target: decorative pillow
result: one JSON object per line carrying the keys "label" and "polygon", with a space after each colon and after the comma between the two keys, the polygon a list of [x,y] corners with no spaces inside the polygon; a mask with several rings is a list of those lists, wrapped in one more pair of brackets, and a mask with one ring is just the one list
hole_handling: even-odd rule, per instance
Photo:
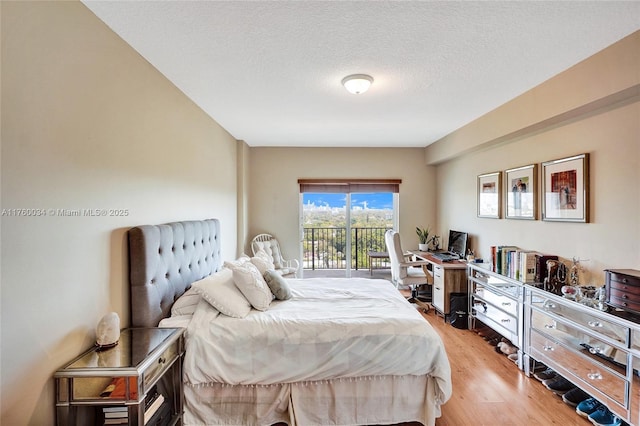
{"label": "decorative pillow", "polygon": [[171,311],[171,316],[188,315],[193,315],[194,312],[201,298],[200,294],[192,287],[188,290],[176,300],[172,306]]}
{"label": "decorative pillow", "polygon": [[283,277],[274,270],[268,270],[264,275],[265,280],[268,286],[275,297],[279,300],[286,300],[292,297],[291,291],[289,285]]}
{"label": "decorative pillow", "polygon": [[276,269],[273,263],[265,251],[261,250],[256,253],[256,256],[251,258],[250,260],[253,265],[255,265],[262,275],[269,269]]}
{"label": "decorative pillow", "polygon": [[192,287],[210,304],[223,314],[237,318],[243,318],[251,311],[251,305],[235,284],[231,269],[223,268],[218,272],[194,283]]}
{"label": "decorative pillow", "polygon": [[238,266],[250,261],[250,257],[244,254],[237,259],[232,261],[224,261],[223,266],[229,268],[230,270],[232,266]]}
{"label": "decorative pillow", "polygon": [[252,262],[247,262],[242,265],[230,267],[233,272],[233,280],[240,291],[255,309],[262,311],[267,310],[273,298],[273,296],[262,275],[256,266]]}

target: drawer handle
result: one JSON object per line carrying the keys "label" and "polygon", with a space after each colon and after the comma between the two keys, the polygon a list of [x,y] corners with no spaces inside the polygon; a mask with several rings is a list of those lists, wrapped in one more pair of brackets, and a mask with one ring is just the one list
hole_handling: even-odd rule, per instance
{"label": "drawer handle", "polygon": [[502,302],[502,306],[511,306],[512,303],[510,302]]}
{"label": "drawer handle", "polygon": [[603,353],[603,349],[599,347],[591,347],[589,350],[590,353],[595,354],[599,354]]}
{"label": "drawer handle", "polygon": [[548,301],[544,303],[543,306],[546,310],[555,309],[556,307],[557,306],[553,303]]}
{"label": "drawer handle", "polygon": [[548,329],[555,329],[556,327],[556,325],[554,324],[545,324],[544,327]]}
{"label": "drawer handle", "polygon": [[166,358],[161,357],[158,359],[158,363],[160,364],[164,364],[166,362]]}
{"label": "drawer handle", "polygon": [[589,321],[588,324],[591,327],[603,327],[603,324],[601,322],[597,321]]}
{"label": "drawer handle", "polygon": [[503,323],[507,323],[511,321],[510,319],[501,319],[502,324]]}
{"label": "drawer handle", "polygon": [[436,290],[440,291],[442,289],[439,287],[435,287]]}
{"label": "drawer handle", "polygon": [[599,373],[588,373],[587,376],[589,379],[594,380],[602,380],[602,375]]}
{"label": "drawer handle", "polygon": [[546,351],[554,351],[554,348],[552,346],[546,345],[544,347],[543,345],[543,350]]}
{"label": "drawer handle", "polygon": [[623,295],[622,296],[623,299],[628,299],[628,295],[625,294]]}

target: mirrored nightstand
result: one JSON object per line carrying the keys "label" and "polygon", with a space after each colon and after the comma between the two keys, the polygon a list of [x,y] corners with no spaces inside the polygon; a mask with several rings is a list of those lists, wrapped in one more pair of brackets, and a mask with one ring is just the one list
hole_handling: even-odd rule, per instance
{"label": "mirrored nightstand", "polygon": [[108,349],[92,348],[53,374],[56,382],[56,412],[58,425],[109,425],[118,424],[155,426],[160,425],[181,425],[183,408],[182,371],[182,358],[184,353],[183,328],[132,328],[122,330],[118,345]]}

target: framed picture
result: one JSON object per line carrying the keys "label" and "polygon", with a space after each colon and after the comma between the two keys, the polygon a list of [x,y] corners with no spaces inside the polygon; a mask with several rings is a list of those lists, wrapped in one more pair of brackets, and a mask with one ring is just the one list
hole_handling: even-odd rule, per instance
{"label": "framed picture", "polygon": [[589,174],[588,153],[542,163],[543,180],[542,185],[542,219],[548,221],[588,222],[589,204]]}
{"label": "framed picture", "polygon": [[477,206],[478,210],[478,217],[493,218],[500,218],[500,212],[501,174],[500,172],[494,172],[481,175],[478,176],[478,202]]}
{"label": "framed picture", "polygon": [[533,164],[504,171],[505,191],[505,202],[506,206],[505,217],[509,219],[525,219],[536,220],[537,208],[536,202],[537,196],[537,165]]}

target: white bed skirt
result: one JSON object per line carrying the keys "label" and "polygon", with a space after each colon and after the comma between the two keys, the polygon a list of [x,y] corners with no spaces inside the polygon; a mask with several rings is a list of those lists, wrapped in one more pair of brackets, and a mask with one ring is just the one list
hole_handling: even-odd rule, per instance
{"label": "white bed skirt", "polygon": [[441,413],[435,379],[425,376],[381,376],[373,377],[262,386],[234,386],[215,383],[203,385],[185,385],[185,425],[270,425],[281,422],[293,426],[307,426],[388,424],[417,421],[426,426],[432,426]]}

